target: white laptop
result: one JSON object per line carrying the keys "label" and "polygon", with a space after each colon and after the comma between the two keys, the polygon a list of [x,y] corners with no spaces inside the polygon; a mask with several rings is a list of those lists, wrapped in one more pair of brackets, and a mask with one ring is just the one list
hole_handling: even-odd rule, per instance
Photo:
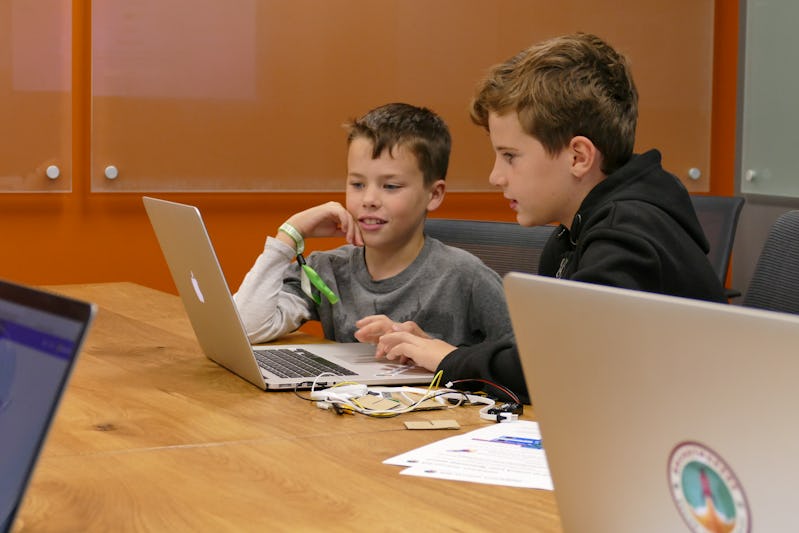
{"label": "white laptop", "polygon": [[799,423],[799,316],[513,273],[504,280],[512,322],[533,407],[539,422],[565,532],[761,532],[796,531],[799,525],[796,507],[799,500]]}
{"label": "white laptop", "polygon": [[96,310],[94,305],[8,282],[0,281],[0,532],[10,531],[67,382]]}
{"label": "white laptop", "polygon": [[429,384],[434,374],[420,367],[374,360],[375,345],[359,343],[340,343],[250,346],[246,334],[200,213],[197,207],[143,196],[144,205],[175,283],[198,340],[206,356],[227,369],[262,389],[281,389],[308,388],[316,380],[316,386],[328,386],[341,381],[354,381],[370,385]]}

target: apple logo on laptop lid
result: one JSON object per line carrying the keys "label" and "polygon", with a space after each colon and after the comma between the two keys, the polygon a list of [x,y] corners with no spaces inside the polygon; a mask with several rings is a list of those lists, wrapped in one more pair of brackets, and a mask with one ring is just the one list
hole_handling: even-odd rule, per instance
{"label": "apple logo on laptop lid", "polygon": [[190,273],[191,277],[191,282],[197,297],[201,303],[205,302],[204,296],[200,287],[199,283],[194,274],[192,270]]}

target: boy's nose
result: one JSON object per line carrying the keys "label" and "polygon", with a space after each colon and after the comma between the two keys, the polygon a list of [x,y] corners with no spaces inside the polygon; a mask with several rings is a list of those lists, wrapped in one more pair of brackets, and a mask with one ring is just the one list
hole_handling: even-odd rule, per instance
{"label": "boy's nose", "polygon": [[370,206],[374,206],[379,204],[379,192],[380,192],[378,187],[367,186],[363,191],[362,200],[363,205]]}
{"label": "boy's nose", "polygon": [[489,179],[488,180],[490,184],[496,187],[502,187],[505,183],[504,174],[499,170],[497,165],[495,164],[491,171],[489,175]]}

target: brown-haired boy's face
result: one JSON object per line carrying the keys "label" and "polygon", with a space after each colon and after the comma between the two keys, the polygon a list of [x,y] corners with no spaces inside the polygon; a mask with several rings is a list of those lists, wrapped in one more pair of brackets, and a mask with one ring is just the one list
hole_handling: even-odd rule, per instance
{"label": "brown-haired boy's face", "polygon": [[346,208],[358,224],[366,246],[387,251],[398,250],[408,246],[420,246],[423,241],[423,225],[427,211],[437,208],[443,197],[443,179],[430,187],[425,187],[423,174],[419,167],[416,156],[404,146],[395,146],[391,152],[384,150],[378,158],[372,158],[372,142],[364,138],[356,138],[350,143],[347,160],[348,170],[346,193]]}
{"label": "brown-haired boy's face", "polygon": [[488,118],[489,135],[496,155],[494,166],[489,178],[491,184],[502,189],[504,195],[510,202],[510,206],[516,213],[517,221],[524,226],[542,225],[554,222],[570,223],[571,209],[576,191],[570,168],[570,154],[566,148],[554,156],[549,155],[538,140],[525,132],[520,123],[516,112],[511,112],[501,115],[491,112]]}

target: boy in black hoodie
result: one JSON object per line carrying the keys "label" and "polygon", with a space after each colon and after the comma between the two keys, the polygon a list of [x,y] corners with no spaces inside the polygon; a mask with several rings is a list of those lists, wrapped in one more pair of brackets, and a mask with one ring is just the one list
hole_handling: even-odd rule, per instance
{"label": "boy in black hoodie", "polygon": [[[637,117],[637,93],[626,58],[596,36],[581,33],[552,39],[535,45],[493,68],[479,86],[471,107],[471,119],[488,131],[495,153],[495,164],[488,181],[502,190],[522,226],[560,222],[543,251],[538,272],[542,275],[724,303],[724,290],[706,256],[709,247],[684,185],[661,167],[660,153],[654,149],[640,155],[633,155]],[[513,339],[458,348],[428,337],[414,323],[405,323],[380,339],[377,353],[391,359],[409,359],[432,370],[444,370],[443,381],[479,378],[499,383],[526,397],[526,388]],[[575,317],[575,334],[579,334],[579,317]]]}

